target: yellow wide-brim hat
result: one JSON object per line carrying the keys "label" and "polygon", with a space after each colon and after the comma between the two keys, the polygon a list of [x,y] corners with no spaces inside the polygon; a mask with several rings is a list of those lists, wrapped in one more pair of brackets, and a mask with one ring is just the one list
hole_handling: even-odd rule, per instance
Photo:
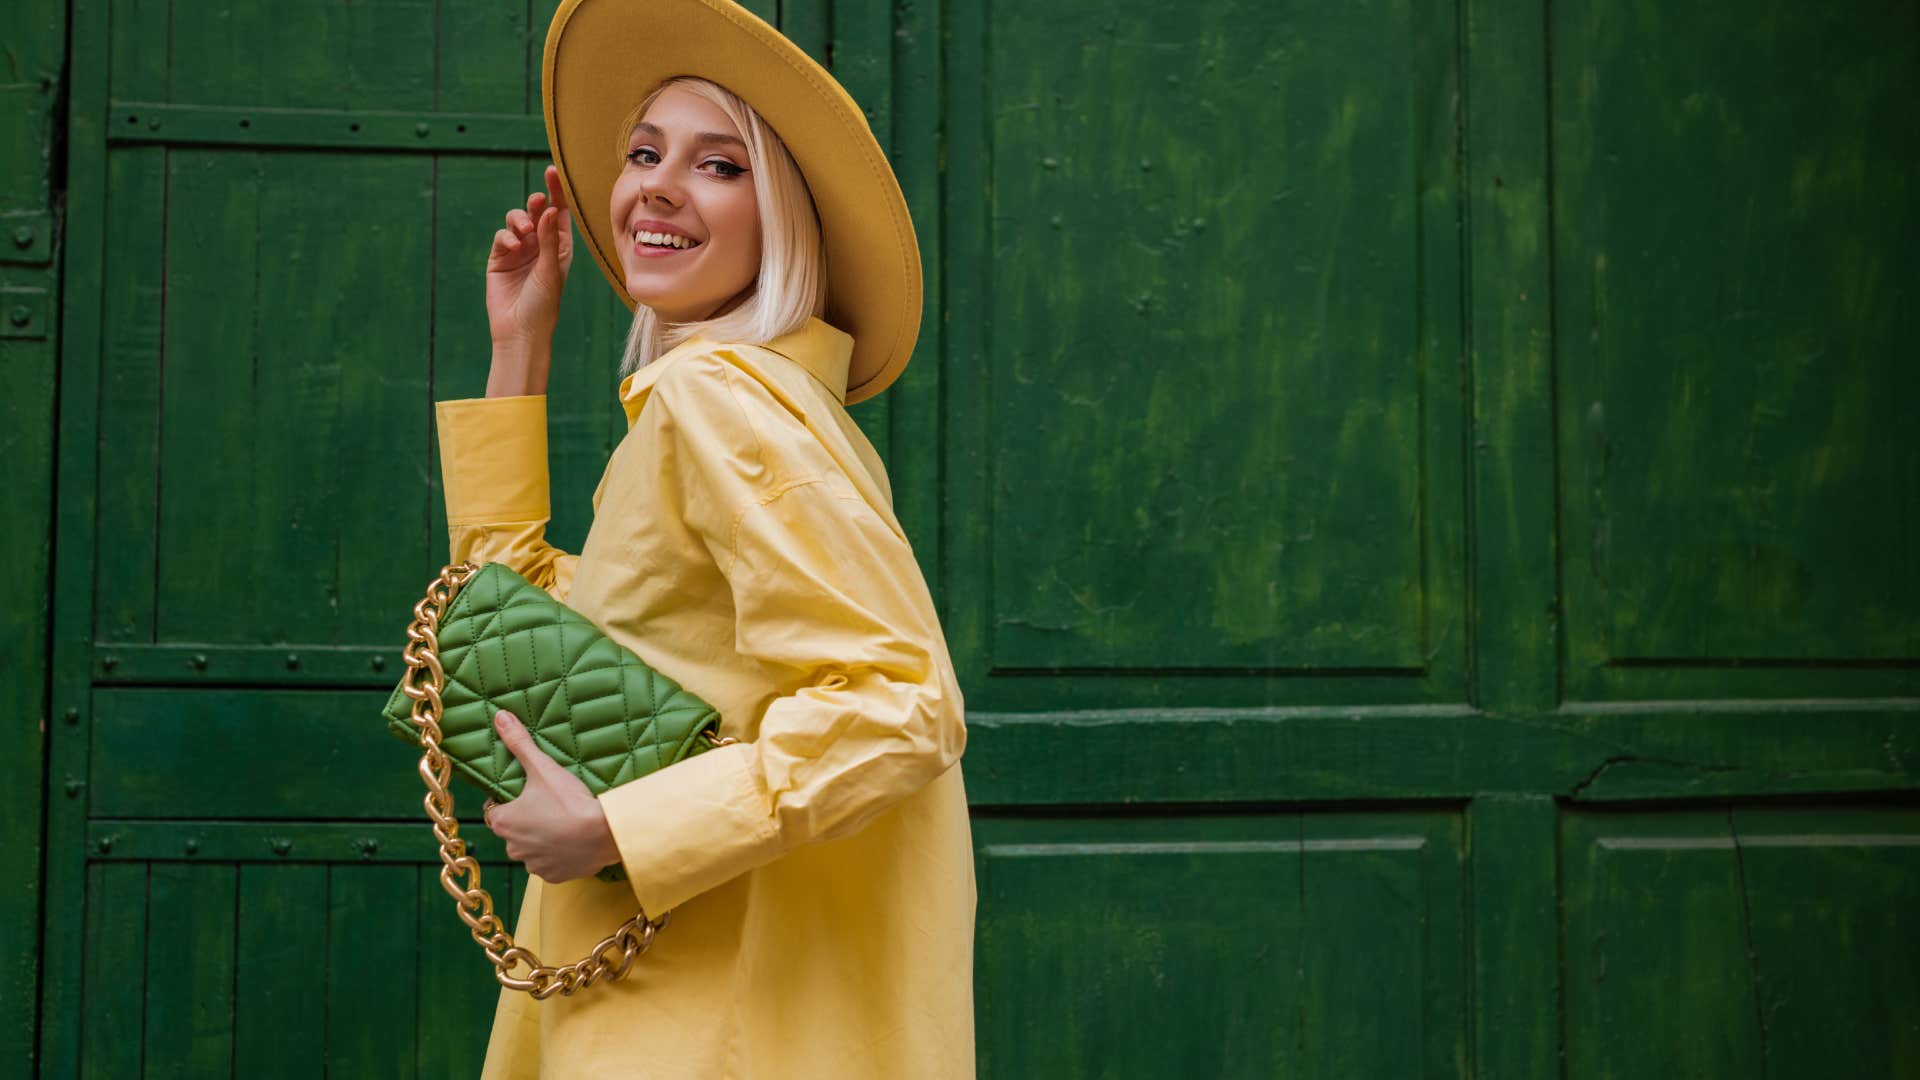
{"label": "yellow wide-brim hat", "polygon": [[922,315],[922,271],[917,239],[902,190],[859,105],[825,69],[776,29],[731,0],[563,0],[552,19],[545,45],[542,82],[545,120],[553,163],[577,225],[600,268],[630,311],[638,304],[627,292],[616,246],[623,238],[610,220],[610,194],[624,164],[617,152],[625,137],[616,129],[645,95],[666,78],[689,74],[717,82],[742,98],[772,126],[800,167],[819,213],[829,281],[825,320],[854,337],[845,397],[847,405],[880,393],[900,375],[911,357]]}

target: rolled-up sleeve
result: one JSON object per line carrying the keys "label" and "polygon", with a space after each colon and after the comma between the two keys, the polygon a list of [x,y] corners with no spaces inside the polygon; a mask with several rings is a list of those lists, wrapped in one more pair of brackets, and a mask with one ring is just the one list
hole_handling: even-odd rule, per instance
{"label": "rolled-up sleeve", "polygon": [[578,557],[546,543],[545,530],[551,517],[546,394],[447,400],[434,403],[452,562],[503,563],[562,601],[569,593]]}
{"label": "rolled-up sleeve", "polygon": [[[735,649],[761,662],[787,690],[766,704],[752,741],[715,748],[599,795],[636,899],[651,917],[799,846],[849,835],[928,784],[961,758],[966,740],[963,700],[926,582],[907,540],[839,474],[803,424],[742,379],[728,390],[714,369],[689,364],[681,387],[660,386],[646,409],[696,437],[676,438],[674,467],[682,473],[686,522],[704,540],[727,581],[735,613]],[[753,452],[735,452],[713,425],[724,425]]]}

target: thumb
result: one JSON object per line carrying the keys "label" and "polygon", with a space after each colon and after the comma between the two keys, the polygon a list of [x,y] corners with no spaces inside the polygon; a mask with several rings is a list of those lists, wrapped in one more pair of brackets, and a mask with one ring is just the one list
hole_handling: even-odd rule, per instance
{"label": "thumb", "polygon": [[496,711],[494,725],[505,745],[522,766],[528,778],[532,779],[545,764],[553,764],[552,759],[535,745],[529,732],[513,713],[504,709]]}

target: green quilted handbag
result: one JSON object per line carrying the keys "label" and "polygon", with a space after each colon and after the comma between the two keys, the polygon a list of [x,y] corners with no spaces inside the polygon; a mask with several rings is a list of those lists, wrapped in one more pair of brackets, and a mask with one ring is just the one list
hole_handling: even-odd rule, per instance
{"label": "green quilted handbag", "polygon": [[[493,726],[494,713],[503,708],[519,717],[535,742],[597,794],[735,739],[718,737],[718,711],[599,630],[592,622],[502,563],[447,565],[415,607],[403,655],[408,669],[384,707],[389,733],[423,751],[419,769],[428,789],[425,805],[441,847],[443,886],[458,902],[458,913],[492,961],[501,984],[543,998],[589,986],[598,978],[620,979],[670,916],[635,915],[576,964],[553,968],[514,943],[480,885],[478,864],[458,837],[448,780],[453,773],[491,796],[487,805],[519,796],[526,775]],[[604,881],[624,880],[624,869],[617,862],[597,874]],[[522,979],[509,973],[523,959],[533,971]],[[454,880],[462,870],[470,876],[466,887]],[[618,944],[618,961],[605,955]]]}

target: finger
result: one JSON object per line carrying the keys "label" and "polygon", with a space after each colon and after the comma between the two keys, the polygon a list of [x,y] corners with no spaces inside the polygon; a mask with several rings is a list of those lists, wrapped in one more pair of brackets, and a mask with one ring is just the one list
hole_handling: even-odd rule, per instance
{"label": "finger", "polygon": [[550,164],[545,171],[545,180],[551,204],[564,210],[570,208],[561,185],[559,172],[556,166]]}
{"label": "finger", "polygon": [[517,234],[524,234],[533,227],[533,220],[525,211],[516,207],[508,211],[505,216],[506,225]]}
{"label": "finger", "polygon": [[501,229],[495,233],[495,247],[497,252],[512,252],[518,250],[522,242],[510,231],[506,229]]}
{"label": "finger", "polygon": [[530,735],[514,714],[506,710],[499,710],[495,717],[495,725],[504,743],[522,766],[529,778],[536,774],[536,769],[542,768],[543,764],[552,760],[533,743]]}
{"label": "finger", "polygon": [[541,257],[558,272],[564,269],[557,265],[564,254],[563,247],[569,239],[566,212],[557,208],[549,208],[540,221],[539,239]]}
{"label": "finger", "polygon": [[547,206],[547,196],[543,193],[536,192],[529,195],[527,202],[527,213],[533,218],[537,220]]}

